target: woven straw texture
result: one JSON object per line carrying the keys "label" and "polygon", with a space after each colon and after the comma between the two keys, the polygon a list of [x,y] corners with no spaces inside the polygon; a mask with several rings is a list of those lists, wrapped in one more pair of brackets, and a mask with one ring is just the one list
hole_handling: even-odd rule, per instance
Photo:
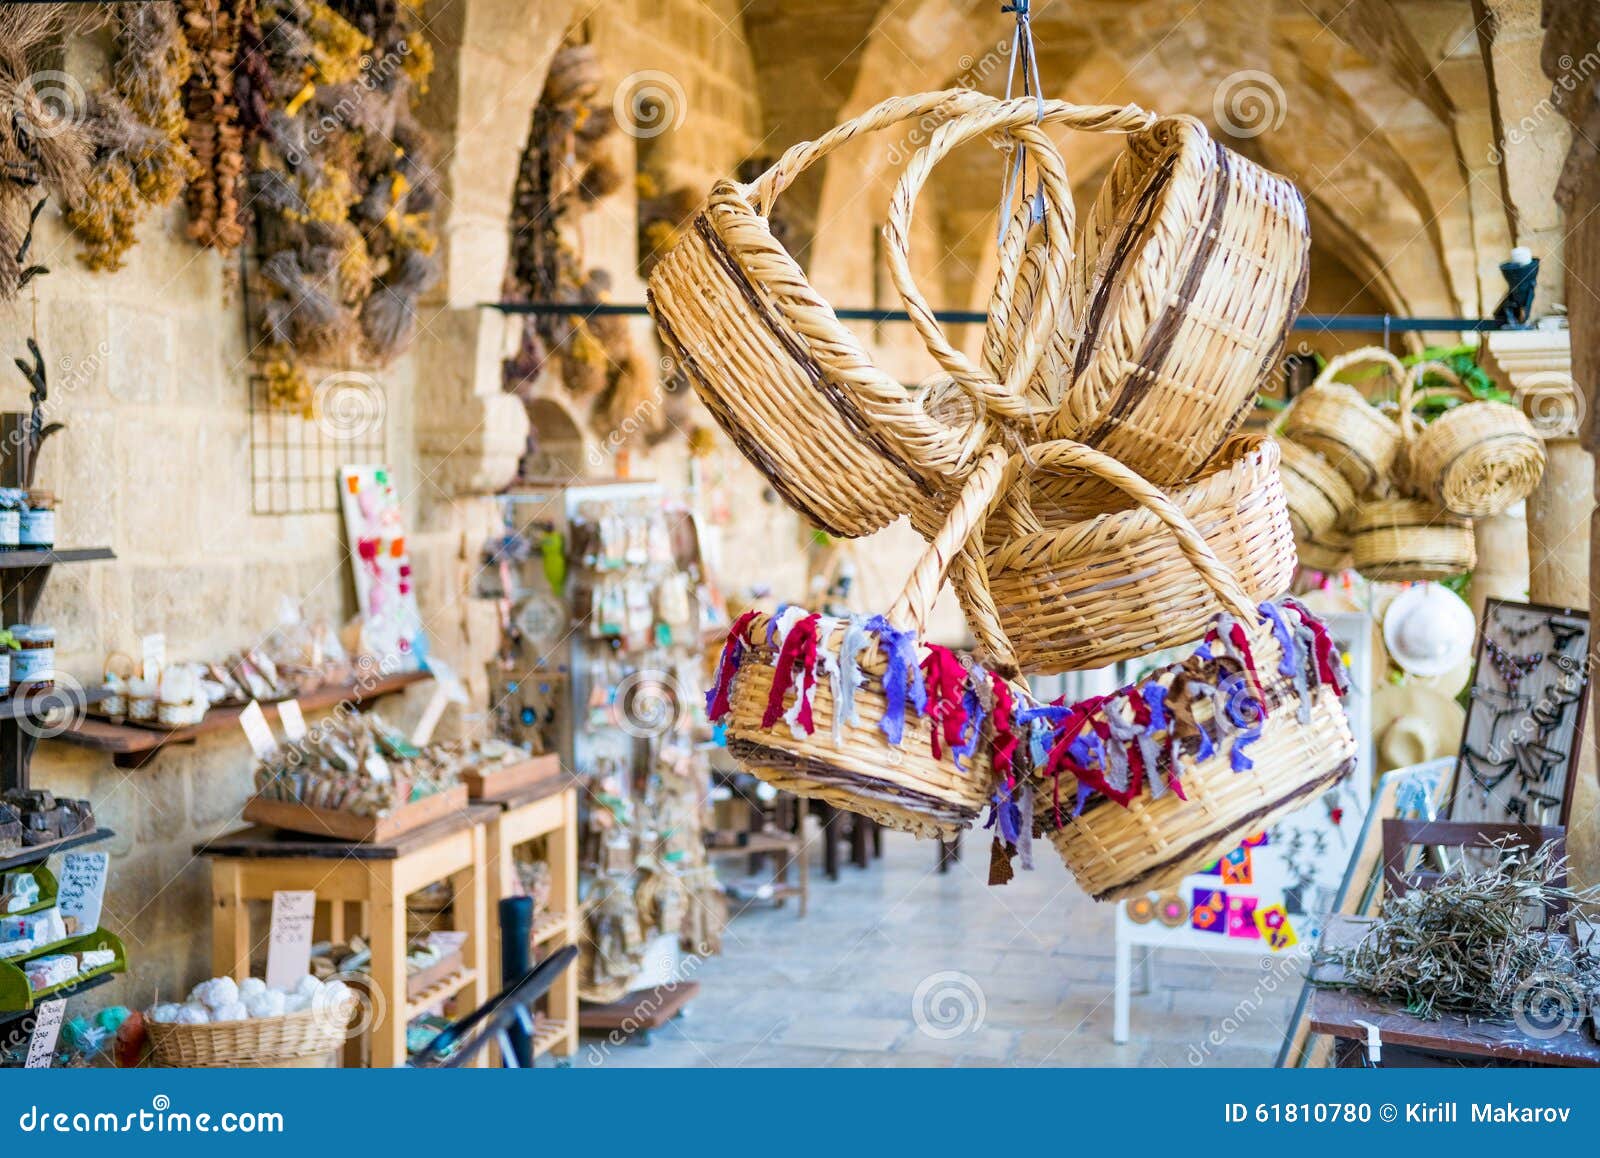
{"label": "woven straw texture", "polygon": [[1407,499],[1367,500],[1349,520],[1352,560],[1356,569],[1368,579],[1386,581],[1418,581],[1443,579],[1472,569],[1476,565],[1475,542],[1470,522],[1444,511],[1428,501]]}
{"label": "woven straw texture", "polygon": [[1362,390],[1334,380],[1335,375],[1353,366],[1376,363],[1383,367],[1397,394],[1403,391],[1409,375],[1397,358],[1380,347],[1366,347],[1331,359],[1313,384],[1297,397],[1282,419],[1280,427],[1282,436],[1320,454],[1343,475],[1357,494],[1386,488],[1403,439],[1400,426],[1369,403]]}
{"label": "woven straw texture", "polygon": [[[833,740],[834,701],[827,680],[818,680],[812,703],[815,732],[797,738],[782,720],[769,730],[760,725],[776,673],[774,651],[766,642],[769,616],[757,616],[746,626],[744,660],[734,676],[726,732],[728,751],[746,770],[784,790],[817,799],[919,836],[953,836],[976,819],[990,792],[990,761],[985,743],[958,769],[948,745],[934,758],[930,722],[908,711],[902,744],[893,746],[878,728],[886,709],[882,680],[888,661],[879,646],[870,647],[859,661],[867,682],[854,693],[860,726],[844,724],[838,745]],[[920,631],[955,554],[997,495],[1005,470],[1005,452],[993,447],[986,452],[954,506],[948,522],[927,549],[886,618],[899,629]],[[842,624],[822,644],[837,654]]]}
{"label": "woven straw texture", "polygon": [[[1270,826],[1276,819],[1306,804],[1346,775],[1354,765],[1356,746],[1345,712],[1332,688],[1321,687],[1312,694],[1311,723],[1303,726],[1296,717],[1298,698],[1292,693],[1271,709],[1259,740],[1249,748],[1254,770],[1234,772],[1225,753],[1203,760],[1180,756],[1185,802],[1170,792],[1156,800],[1144,793],[1125,807],[1098,795],[1076,819],[1067,814],[1077,786],[1070,775],[1061,776],[1062,826],[1048,836],[1079,884],[1097,900],[1116,900],[1176,885],[1180,879],[1238,846],[1243,839]],[[1262,642],[1257,650],[1259,671],[1275,670],[1277,652]],[[1037,814],[1046,826],[1053,824],[1053,810],[1041,804]],[[1040,786],[1041,801],[1049,800],[1057,787],[1047,780]]]}
{"label": "woven straw texture", "polygon": [[1324,540],[1330,537],[1357,505],[1357,496],[1344,476],[1317,453],[1287,439],[1276,441],[1281,457],[1281,476],[1296,541]]}
{"label": "woven straw texture", "polygon": [[[681,241],[653,270],[647,300],[665,345],[719,424],[786,502],[820,528],[844,536],[865,535],[959,487],[983,447],[1002,430],[999,419],[1020,420],[1028,411],[1022,387],[1033,377],[1066,306],[1072,201],[1059,153],[1034,123],[1039,107],[1032,101],[999,102],[976,93],[959,90],[888,100],[814,141],[796,145],[752,185],[719,182]],[[950,426],[877,364],[772,235],[767,217],[778,194],[813,163],[863,133],[926,117],[949,119],[913,158],[895,192],[885,233],[890,272],[914,324],[942,369],[978,402],[968,422]],[[1000,130],[1032,155],[1047,203],[1037,264],[1043,304],[1001,359],[1009,369],[1004,381],[972,364],[945,339],[909,272],[910,211],[930,167],[959,142]],[[1124,131],[1147,126],[1150,115],[1130,106],[1084,108],[1045,102],[1052,122],[1100,131]],[[1003,278],[993,288],[999,312],[1007,314],[1014,290]],[[1005,265],[1014,277],[1018,260]]]}
{"label": "woven straw texture", "polygon": [[1276,366],[1307,289],[1309,233],[1304,202],[1294,184],[1221,147],[1194,118],[1171,116],[1128,138],[1084,224],[1072,312],[1082,330],[1071,377],[1045,436],[1073,440],[1101,449],[1158,486],[1187,481],[1203,471],[1250,411],[1262,378]]}
{"label": "woven straw texture", "polygon": [[185,1025],[147,1021],[154,1063],[160,1066],[179,1068],[233,1068],[315,1058],[337,1049],[346,1038],[349,1006],[343,1019],[317,1007],[279,1017],[193,1025]]}
{"label": "woven straw texture", "polygon": [[[1473,400],[1447,365],[1424,363],[1414,367],[1401,398],[1404,444],[1401,454],[1407,489],[1462,517],[1487,517],[1502,513],[1534,492],[1547,463],[1543,444],[1529,419],[1517,408],[1500,402]],[[1424,426],[1413,412],[1413,402],[1440,391],[1420,389],[1427,375],[1439,376],[1452,384],[1450,392],[1467,399]]]}
{"label": "woven straw texture", "polygon": [[1324,539],[1304,539],[1297,537],[1295,542],[1300,567],[1325,573],[1336,573],[1353,567],[1349,537],[1345,532],[1335,529]]}
{"label": "woven straw texture", "polygon": [[[1011,459],[1002,498],[982,535],[982,561],[969,571],[958,568],[958,591],[971,626],[997,670],[1049,673],[1092,668],[1197,640],[1222,606],[1215,589],[1222,574],[1243,586],[1237,605],[1245,610],[1288,589],[1296,559],[1276,444],[1262,435],[1243,435],[1230,440],[1208,474],[1166,495],[1103,454],[1067,441],[1040,444]],[[1117,488],[1124,495],[1119,505],[1047,508],[1021,477],[1086,471]]]}

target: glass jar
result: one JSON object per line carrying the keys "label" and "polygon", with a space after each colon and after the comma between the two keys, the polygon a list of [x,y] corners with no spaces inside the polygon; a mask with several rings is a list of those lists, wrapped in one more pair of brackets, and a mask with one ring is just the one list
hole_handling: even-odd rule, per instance
{"label": "glass jar", "polygon": [[18,624],[9,628],[20,644],[11,659],[12,688],[28,690],[52,687],[54,671],[55,630],[51,627]]}
{"label": "glass jar", "polygon": [[20,514],[18,544],[23,549],[47,550],[54,546],[56,529],[56,499],[52,493],[43,491],[28,491]]}
{"label": "glass jar", "polygon": [[17,549],[20,541],[20,521],[25,492],[15,488],[0,488],[0,551]]}

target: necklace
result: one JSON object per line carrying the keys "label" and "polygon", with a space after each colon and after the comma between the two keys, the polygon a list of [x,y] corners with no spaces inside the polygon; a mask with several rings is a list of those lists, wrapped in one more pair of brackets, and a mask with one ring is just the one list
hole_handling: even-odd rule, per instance
{"label": "necklace", "polygon": [[1499,625],[1506,637],[1514,644],[1519,644],[1546,625],[1543,621],[1536,620],[1530,623],[1519,625],[1504,623]]}
{"label": "necklace", "polygon": [[1526,676],[1543,662],[1545,657],[1542,651],[1523,656],[1511,653],[1496,642],[1493,638],[1486,635],[1484,641],[1494,667],[1507,687],[1514,690]]}

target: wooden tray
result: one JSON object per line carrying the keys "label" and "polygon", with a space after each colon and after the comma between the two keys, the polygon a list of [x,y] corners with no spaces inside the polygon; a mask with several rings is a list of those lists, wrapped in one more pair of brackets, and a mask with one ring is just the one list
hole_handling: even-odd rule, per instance
{"label": "wooden tray", "polygon": [[385,817],[358,816],[344,811],[316,808],[299,803],[253,797],[246,805],[242,815],[245,820],[282,829],[360,843],[381,843],[465,809],[469,800],[465,785],[458,784],[444,791],[407,804]]}
{"label": "wooden tray", "polygon": [[498,797],[562,775],[559,756],[555,754],[547,754],[512,763],[502,764],[486,771],[471,767],[462,771],[461,779],[473,800]]}

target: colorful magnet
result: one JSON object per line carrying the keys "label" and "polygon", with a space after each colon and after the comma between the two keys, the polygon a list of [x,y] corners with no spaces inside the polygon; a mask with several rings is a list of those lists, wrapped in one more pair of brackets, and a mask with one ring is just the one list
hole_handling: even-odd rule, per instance
{"label": "colorful magnet", "polygon": [[1247,846],[1242,846],[1228,853],[1220,863],[1221,880],[1224,885],[1247,885],[1253,883],[1252,850]]}
{"label": "colorful magnet", "polygon": [[1226,924],[1228,936],[1241,939],[1259,940],[1262,936],[1255,922],[1255,914],[1258,903],[1258,898],[1233,895],[1227,897],[1227,919]]}
{"label": "colorful magnet", "polygon": [[1228,896],[1223,891],[1200,888],[1196,887],[1190,917],[1191,927],[1199,931],[1223,934],[1226,926],[1225,917]]}
{"label": "colorful magnet", "polygon": [[1214,861],[1198,870],[1195,875],[1219,875],[1221,862],[1220,861]]}
{"label": "colorful magnet", "polygon": [[1297,943],[1297,937],[1288,917],[1287,911],[1283,905],[1279,904],[1256,910],[1254,917],[1257,928],[1274,952],[1291,947]]}
{"label": "colorful magnet", "polygon": [[1266,830],[1246,838],[1242,841],[1242,845],[1249,848],[1265,846],[1269,843],[1269,834]]}
{"label": "colorful magnet", "polygon": [[1137,897],[1129,901],[1124,909],[1129,920],[1140,925],[1147,924],[1156,917],[1156,904],[1150,896],[1146,895]]}
{"label": "colorful magnet", "polygon": [[1181,896],[1174,894],[1166,894],[1159,899],[1156,907],[1158,920],[1164,925],[1170,928],[1178,928],[1185,924],[1188,917],[1188,907]]}

